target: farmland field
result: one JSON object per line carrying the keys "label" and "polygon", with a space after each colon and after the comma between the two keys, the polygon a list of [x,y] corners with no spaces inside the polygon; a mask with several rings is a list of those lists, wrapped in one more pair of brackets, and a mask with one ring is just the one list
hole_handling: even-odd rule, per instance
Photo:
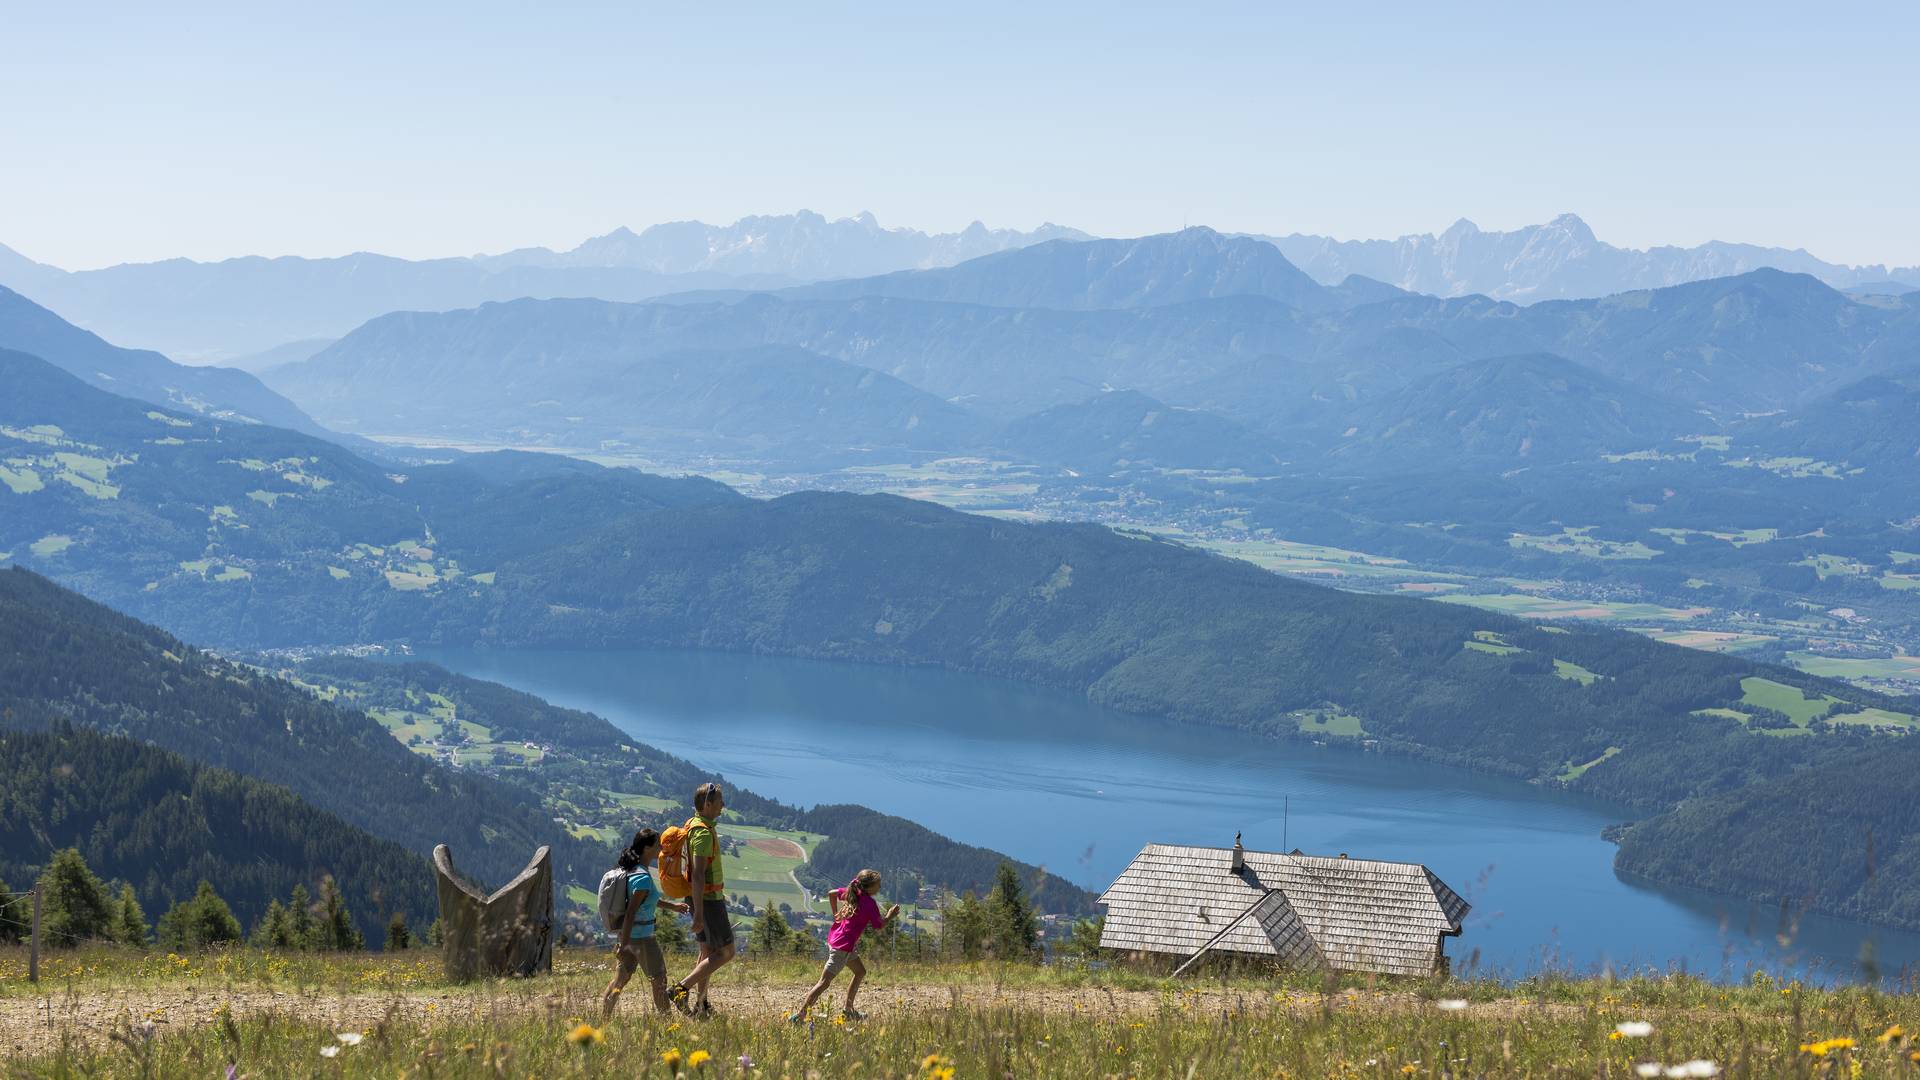
{"label": "farmland field", "polygon": [[1563,526],[1561,533],[1540,535],[1516,533],[1507,541],[1511,547],[1530,547],[1556,554],[1575,555],[1602,560],[1653,559],[1661,553],[1638,540],[1620,541],[1601,539],[1589,535],[1596,526]]}

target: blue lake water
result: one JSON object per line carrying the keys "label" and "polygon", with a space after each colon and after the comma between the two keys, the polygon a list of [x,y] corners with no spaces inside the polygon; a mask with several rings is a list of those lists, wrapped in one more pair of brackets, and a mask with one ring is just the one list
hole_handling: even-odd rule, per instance
{"label": "blue lake water", "polygon": [[1810,915],[1785,926],[1780,912],[1701,893],[1653,887],[1616,877],[1601,828],[1632,816],[1623,809],[1530,785],[1427,763],[1169,723],[1095,707],[1079,697],[1000,680],[943,672],[696,651],[495,651],[432,649],[418,657],[604,716],[637,739],[686,758],[761,794],[801,806],[850,801],[909,818],[957,839],[1001,850],[1098,892],[1149,841],[1229,846],[1238,830],[1251,848],[1423,862],[1475,905],[1463,936],[1447,945],[1456,968],[1519,976],[1547,965],[1579,971],[1677,968],[1736,979],[1757,968],[1826,980],[1858,977],[1865,954],[1884,975],[1920,965],[1920,936]]}

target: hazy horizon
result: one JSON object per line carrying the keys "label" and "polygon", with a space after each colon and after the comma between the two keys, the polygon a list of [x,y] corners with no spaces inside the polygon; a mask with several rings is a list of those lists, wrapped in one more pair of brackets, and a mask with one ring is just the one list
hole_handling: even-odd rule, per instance
{"label": "hazy horizon", "polygon": [[1920,9],[1893,5],[1844,24],[1823,13],[1711,4],[1694,7],[1482,12],[1412,8],[1390,15],[1243,9],[1203,16],[1121,8],[1088,13],[1006,5],[957,13],[760,12],[749,18],[650,13],[610,4],[541,14],[445,7],[352,6],[263,16],[246,7],[79,13],[46,7],[15,12],[0,92],[34,106],[0,115],[0,144],[28,168],[0,169],[0,244],[68,270],[161,259],[374,251],[412,259],[572,244],[615,227],[812,208],[832,219],[871,210],[883,223],[950,232],[974,221],[1026,230],[1048,219],[1102,236],[1137,236],[1203,223],[1225,231],[1380,239],[1441,230],[1461,216],[1501,231],[1577,212],[1608,242],[1632,249],[1720,240],[1799,249],[1845,264],[1920,264],[1920,140],[1913,139],[1907,62],[1920,38]]}

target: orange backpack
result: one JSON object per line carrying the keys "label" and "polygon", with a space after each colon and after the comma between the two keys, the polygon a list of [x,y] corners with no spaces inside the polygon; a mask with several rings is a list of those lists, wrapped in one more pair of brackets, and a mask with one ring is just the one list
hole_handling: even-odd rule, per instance
{"label": "orange backpack", "polygon": [[686,899],[692,895],[693,887],[690,878],[691,859],[687,851],[690,834],[696,826],[705,827],[704,823],[697,816],[689,818],[685,825],[668,827],[662,835],[658,863],[658,883],[664,896],[674,899]]}

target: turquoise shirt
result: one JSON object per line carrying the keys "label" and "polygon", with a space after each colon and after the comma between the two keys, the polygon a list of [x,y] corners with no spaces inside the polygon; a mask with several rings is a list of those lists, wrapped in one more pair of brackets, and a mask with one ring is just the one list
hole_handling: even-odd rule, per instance
{"label": "turquoise shirt", "polygon": [[660,899],[660,894],[649,871],[643,868],[627,876],[627,895],[630,900],[637,893],[644,893],[644,898],[635,916],[629,937],[634,940],[648,939],[654,937],[657,906]]}

